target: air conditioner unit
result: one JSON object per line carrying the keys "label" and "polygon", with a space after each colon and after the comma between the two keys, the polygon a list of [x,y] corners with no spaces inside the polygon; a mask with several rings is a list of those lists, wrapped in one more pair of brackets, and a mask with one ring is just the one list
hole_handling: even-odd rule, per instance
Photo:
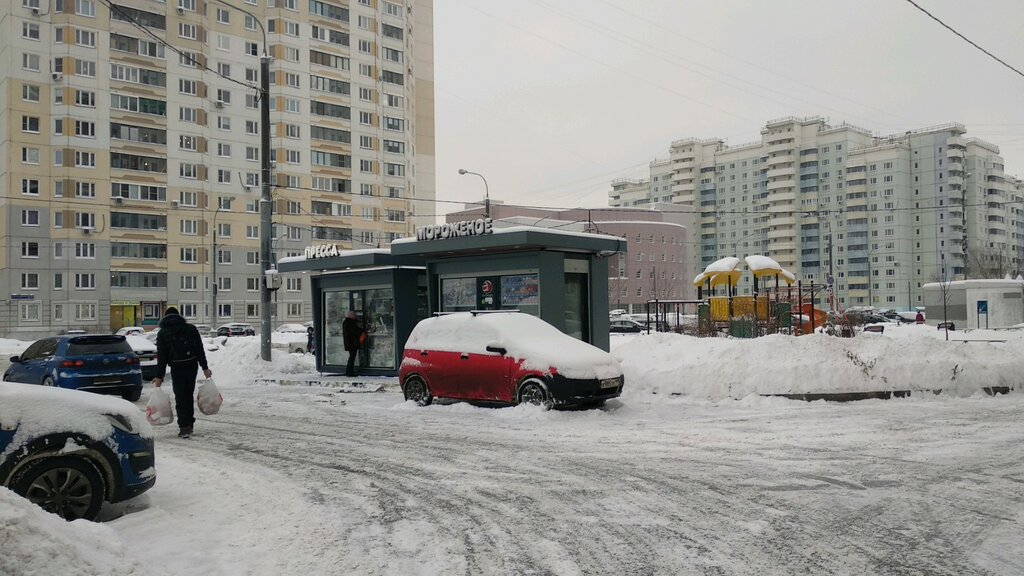
{"label": "air conditioner unit", "polygon": [[179,201],[172,201],[171,204],[172,208],[177,209],[179,206]]}
{"label": "air conditioner unit", "polygon": [[82,228],[83,234],[87,235],[91,234],[94,229],[92,228]]}
{"label": "air conditioner unit", "polygon": [[179,6],[176,10],[178,15],[183,15],[185,12],[184,8],[183,8]]}
{"label": "air conditioner unit", "polygon": [[120,197],[115,197],[114,199],[114,203],[117,205],[123,205],[124,203],[124,198]]}
{"label": "air conditioner unit", "polygon": [[62,80],[63,76],[64,75],[60,72],[54,72],[51,74],[53,81],[58,81]]}
{"label": "air conditioner unit", "polygon": [[40,9],[38,8],[32,8],[31,11],[33,16],[39,16],[40,14]]}
{"label": "air conditioner unit", "polygon": [[222,109],[224,106],[224,102],[218,100],[218,101],[215,102],[215,107],[218,109]]}

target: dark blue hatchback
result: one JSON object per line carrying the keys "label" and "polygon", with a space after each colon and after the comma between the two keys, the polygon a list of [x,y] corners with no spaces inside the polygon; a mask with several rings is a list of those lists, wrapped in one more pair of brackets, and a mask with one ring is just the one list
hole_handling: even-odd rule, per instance
{"label": "dark blue hatchback", "polygon": [[11,365],[3,375],[3,381],[50,386],[119,395],[130,402],[140,399],[142,388],[142,375],[139,360],[124,336],[118,335],[66,335],[38,340],[28,347],[22,355],[11,358]]}
{"label": "dark blue hatchback", "polygon": [[141,494],[153,486],[156,478],[154,448],[151,428],[138,408],[120,399],[60,389],[0,382],[0,487],[7,487],[50,512],[69,520],[97,518],[104,502],[119,502]]}

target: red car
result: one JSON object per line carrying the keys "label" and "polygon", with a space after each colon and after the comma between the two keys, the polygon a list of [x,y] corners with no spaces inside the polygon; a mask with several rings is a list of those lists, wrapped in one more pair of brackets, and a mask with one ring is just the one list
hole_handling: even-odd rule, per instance
{"label": "red car", "polygon": [[513,404],[526,403],[544,406],[597,404],[621,394],[624,378],[618,362],[608,353],[565,334],[537,317],[517,312],[488,311],[444,314],[423,320],[415,327],[406,344],[399,372],[400,381],[405,398],[426,406],[436,397],[462,400]]}

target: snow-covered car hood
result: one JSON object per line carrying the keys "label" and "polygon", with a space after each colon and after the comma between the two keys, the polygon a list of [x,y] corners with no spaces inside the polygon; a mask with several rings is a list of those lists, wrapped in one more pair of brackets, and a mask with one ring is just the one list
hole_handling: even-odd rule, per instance
{"label": "snow-covered car hood", "polygon": [[0,382],[0,424],[6,429],[18,428],[11,445],[0,456],[4,456],[33,438],[52,433],[80,433],[97,440],[107,438],[112,433],[112,424],[106,415],[112,415],[130,424],[130,428],[146,438],[152,438],[152,429],[141,410],[133,404],[119,398],[81,391],[28,384]]}
{"label": "snow-covered car hood", "polygon": [[537,317],[521,313],[492,313],[473,315],[469,313],[455,313],[424,319],[415,327],[406,344],[407,349],[487,354],[486,347],[492,345],[505,348],[507,355],[523,362],[523,368],[547,372],[554,368],[558,374],[572,379],[613,378],[623,374],[620,365],[609,353],[565,334]]}

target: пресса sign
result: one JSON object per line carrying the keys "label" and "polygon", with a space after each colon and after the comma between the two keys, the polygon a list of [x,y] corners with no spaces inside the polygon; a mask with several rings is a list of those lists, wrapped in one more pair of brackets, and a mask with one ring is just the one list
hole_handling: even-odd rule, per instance
{"label": "\u043f\u0440\u0435\u0441\u0441\u0430 sign", "polygon": [[489,218],[481,218],[481,219],[462,221],[458,222],[424,226],[417,230],[417,240],[420,241],[442,239],[455,237],[484,235],[492,233],[493,229],[493,221]]}
{"label": "\u043f\u0440\u0435\u0441\u0441\u0430 sign", "polygon": [[337,256],[343,251],[335,244],[321,244],[319,245],[309,246],[305,247],[305,259],[313,259]]}

